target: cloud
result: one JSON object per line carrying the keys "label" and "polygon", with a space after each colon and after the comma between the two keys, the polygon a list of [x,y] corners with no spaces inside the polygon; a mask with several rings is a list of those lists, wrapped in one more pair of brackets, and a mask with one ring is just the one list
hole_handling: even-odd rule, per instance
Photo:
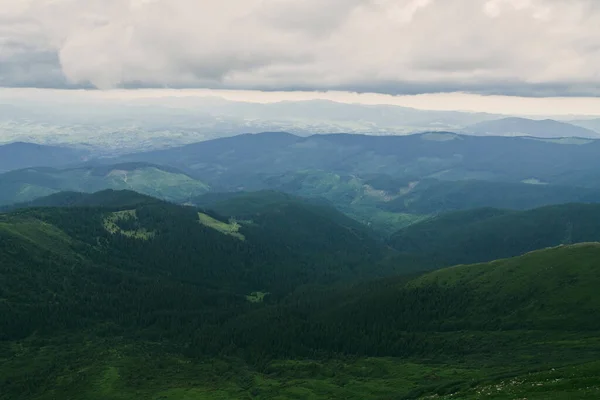
{"label": "cloud", "polygon": [[540,96],[600,95],[600,2],[592,0],[222,0],[218,2],[201,0],[0,0],[0,86],[67,87],[153,87],[282,90],[333,90],[369,91],[393,94],[462,91],[477,93]]}

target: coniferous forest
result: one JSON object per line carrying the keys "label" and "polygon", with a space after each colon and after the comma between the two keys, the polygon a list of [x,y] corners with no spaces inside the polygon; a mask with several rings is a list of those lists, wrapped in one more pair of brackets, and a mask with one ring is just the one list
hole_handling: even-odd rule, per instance
{"label": "coniferous forest", "polygon": [[[0,399],[95,399],[346,398],[350,399],[481,398],[483,392],[490,398],[596,398],[599,393],[600,322],[594,316],[600,308],[598,264],[600,249],[594,224],[597,206],[564,206],[519,214],[484,210],[460,218],[475,225],[453,225],[458,215],[450,214],[411,227],[392,238],[390,243],[327,204],[272,192],[249,194],[248,200],[219,199],[212,209],[177,205],[128,191],[105,191],[90,195],[66,193],[11,207],[0,215]],[[510,217],[523,225],[518,231],[526,239],[498,230]],[[540,248],[523,255],[524,245],[535,235]],[[435,242],[435,251],[423,251],[417,240]],[[479,264],[453,266],[459,255]],[[501,233],[512,240],[494,244],[492,239]],[[509,258],[488,262],[496,253]],[[543,225],[551,212],[555,225]],[[474,249],[470,253],[459,249],[467,243]],[[567,231],[563,221],[571,221]]]}

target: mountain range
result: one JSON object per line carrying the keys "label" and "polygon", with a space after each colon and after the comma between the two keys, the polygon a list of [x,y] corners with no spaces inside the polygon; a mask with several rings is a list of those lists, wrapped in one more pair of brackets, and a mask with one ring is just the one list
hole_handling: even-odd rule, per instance
{"label": "mountain range", "polygon": [[600,143],[593,139],[545,139],[526,137],[478,137],[439,132],[406,136],[320,135],[304,137],[274,132],[212,140],[165,150],[138,153],[117,157],[104,157],[81,161],[78,150],[62,149],[67,156],[53,156],[55,148],[49,148],[45,158],[36,158],[34,153],[23,157],[69,166],[52,168],[37,166],[0,174],[0,204],[30,201],[38,197],[62,191],[92,192],[104,189],[129,189],[177,203],[192,203],[198,196],[208,193],[249,192],[259,190],[275,190],[299,196],[326,200],[345,213],[387,235],[403,227],[439,213],[483,207],[493,207],[519,210],[571,202],[591,203],[599,200]]}
{"label": "mountain range", "polygon": [[561,399],[597,399],[600,395],[600,327],[594,317],[600,310],[598,263],[600,247],[600,142],[596,139],[477,136],[438,131],[406,136],[377,136],[342,134],[300,136],[279,132],[235,136],[164,149],[109,156],[78,149],[19,144],[0,147],[1,151],[20,155],[1,161],[7,170],[0,178],[0,400],[123,400],[137,397],[155,400],[236,399]]}
{"label": "mountain range", "polygon": [[599,138],[600,134],[597,130],[589,129],[569,123],[549,119],[539,120],[535,120],[524,118],[510,117],[497,120],[485,121],[472,125],[463,130],[467,133],[477,135],[502,136],[529,136],[543,138],[564,138],[568,137],[589,138]]}

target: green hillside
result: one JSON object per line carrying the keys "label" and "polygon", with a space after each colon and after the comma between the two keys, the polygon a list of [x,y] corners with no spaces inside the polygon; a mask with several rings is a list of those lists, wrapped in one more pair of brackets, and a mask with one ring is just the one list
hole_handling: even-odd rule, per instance
{"label": "green hillside", "polygon": [[[360,236],[368,237],[373,234],[369,229],[336,209],[327,200],[320,198],[303,198],[276,191],[258,191],[256,192],[241,192],[204,195],[191,200],[197,206],[212,210],[222,215],[233,217],[243,220],[249,219],[255,222],[262,219],[266,216],[274,217],[280,215],[287,218],[293,210],[326,218],[344,227]],[[290,229],[290,235],[295,233],[301,223],[294,225],[295,229]],[[278,227],[285,227],[285,221],[282,220]],[[314,227],[315,234],[319,228]]]}
{"label": "green hillside", "polygon": [[[195,400],[206,399],[353,399],[479,398],[483,392],[498,399],[595,399],[599,394],[600,323],[592,316],[600,311],[598,295],[600,244],[592,243],[551,248],[485,264],[456,266],[419,276],[395,275],[413,266],[399,262],[396,254],[371,237],[369,230],[329,206],[278,193],[262,192],[212,198],[215,209],[230,210],[225,217],[213,210],[174,205],[129,191],[105,191],[94,194],[65,193],[36,201],[35,207],[0,214],[0,343],[0,400],[109,399]],[[459,213],[445,216],[447,223],[462,221],[473,223],[520,213],[488,209],[460,217]],[[580,219],[594,220],[593,206],[571,205],[579,210]],[[575,218],[572,238],[587,233]]]}
{"label": "green hillside", "polygon": [[86,192],[90,193],[105,189],[132,190],[149,195],[171,201],[186,201],[195,196],[205,193],[209,190],[207,185],[173,168],[140,163],[122,164],[98,167],[81,167],[69,169],[33,168],[13,171],[0,175],[0,204],[9,204],[25,202],[56,193],[65,191]]}
{"label": "green hillside", "polygon": [[[244,350],[248,357],[260,357],[270,353],[280,358],[316,356],[395,357],[404,360],[426,360],[437,372],[438,378],[397,398],[439,398],[430,395],[453,395],[446,398],[480,398],[481,392],[496,387],[495,399],[531,398],[593,398],[600,393],[600,369],[596,361],[600,353],[600,342],[597,338],[600,323],[591,316],[600,311],[600,303],[596,291],[599,281],[600,243],[590,243],[541,250],[516,258],[496,261],[486,264],[459,266],[434,272],[415,279],[392,279],[360,285],[354,288],[335,292],[300,292],[279,305],[255,311],[228,324],[220,338]],[[459,367],[469,370],[474,367],[481,375],[466,378],[455,369]],[[447,381],[443,374],[451,370],[456,379]],[[571,374],[578,370],[583,371],[580,379]]]}
{"label": "green hillside", "polygon": [[500,260],[485,264],[447,268],[433,272],[411,282],[408,287],[414,289],[436,286],[443,288],[460,288],[473,291],[476,298],[481,299],[481,304],[471,303],[463,310],[472,326],[473,319],[483,322],[491,316],[499,319],[493,323],[505,328],[521,327],[529,329],[554,329],[578,331],[583,330],[600,330],[600,321],[588,317],[600,309],[600,297],[596,295],[597,285],[600,278],[599,269],[600,244],[596,242],[557,247],[549,250],[538,250],[516,258]]}
{"label": "green hillside", "polygon": [[391,246],[404,253],[425,255],[440,265],[480,262],[519,255],[533,250],[565,244],[600,241],[600,204],[568,204],[545,207],[524,211],[512,211],[493,209],[478,209],[445,214],[413,225],[397,232],[388,240]]}
{"label": "green hillside", "polygon": [[[232,262],[221,261],[226,265],[219,267],[219,273],[226,282],[238,282],[237,277],[226,274],[236,273],[240,281],[254,282],[254,289],[262,289],[266,282],[283,287],[319,277],[328,282],[362,273],[372,276],[389,274],[394,267],[382,264],[393,251],[375,239],[367,228],[352,220],[331,207],[312,204],[299,199],[289,202],[275,200],[268,209],[260,213],[245,214],[237,223],[239,232],[248,239],[245,243],[239,243],[203,221],[197,211],[227,223],[230,216],[223,217],[216,213],[167,203],[129,191],[116,191],[108,190],[89,195],[84,195],[67,209],[48,207],[17,211],[15,215],[28,214],[58,227],[74,237],[87,243],[96,243],[98,238],[94,237],[103,224],[86,227],[93,221],[104,221],[106,216],[103,210],[107,208],[114,213],[135,210],[137,222],[133,225],[158,233],[151,243],[124,243],[109,234],[111,245],[122,246],[132,255],[132,262],[142,263],[134,257],[153,258],[145,263],[147,269],[155,264],[157,270],[172,264],[183,271],[195,265],[194,274],[212,274],[216,272],[202,271],[201,266],[217,261],[208,256],[216,251],[201,250],[215,245],[219,254],[224,253]],[[56,195],[35,201],[35,206],[62,205],[55,203],[65,200],[61,196]],[[177,252],[163,251],[165,246],[177,246]],[[126,226],[131,225],[132,221],[120,221]],[[274,292],[280,292],[277,287],[268,287]],[[240,265],[244,265],[243,271],[235,269]],[[66,198],[71,199],[72,195],[66,194]]]}
{"label": "green hillside", "polygon": [[[395,178],[386,174],[347,175],[319,170],[303,170],[274,175],[257,175],[246,178],[245,184],[247,189],[269,189],[313,199],[325,199],[341,211],[380,232],[389,235],[402,228],[420,221],[429,216],[445,212],[487,207],[517,210],[525,210],[549,205],[575,202],[580,203],[596,203],[600,201],[600,190],[581,187],[473,180],[443,181],[435,179],[425,179],[410,181]],[[236,196],[232,191],[228,193],[212,193],[192,200],[198,204],[209,204],[217,200]]]}
{"label": "green hillside", "polygon": [[[494,345],[485,335],[537,335],[543,332],[557,332],[586,335],[600,330],[600,321],[589,317],[600,310],[600,300],[595,293],[600,279],[600,243],[583,243],[532,252],[519,257],[493,261],[485,264],[461,265],[432,272],[416,278],[393,278],[364,284],[332,293],[316,293],[301,292],[304,300],[293,296],[280,305],[257,311],[231,325],[235,329],[231,332],[241,348],[254,348],[258,351],[269,343],[270,351],[285,355],[299,355],[317,350],[367,355],[404,356],[432,351],[430,355],[457,356],[491,350],[484,347]],[[465,347],[470,340],[476,346],[471,349]],[[244,323],[248,331],[238,330]]]}
{"label": "green hillside", "polygon": [[383,233],[391,234],[395,231],[420,221],[428,216],[451,211],[468,210],[475,208],[488,207],[517,210],[525,210],[549,205],[575,202],[580,203],[598,203],[600,199],[600,191],[582,187],[474,180],[443,181],[435,179],[417,179],[410,181],[395,178],[386,174],[345,175],[322,171],[311,170],[291,172],[263,179],[259,187],[268,187],[281,191],[311,198],[324,198],[349,215]]}

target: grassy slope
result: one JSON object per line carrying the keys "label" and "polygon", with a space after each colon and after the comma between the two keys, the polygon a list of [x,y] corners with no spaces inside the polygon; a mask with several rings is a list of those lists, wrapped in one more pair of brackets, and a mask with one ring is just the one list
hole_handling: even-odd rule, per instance
{"label": "grassy slope", "polygon": [[134,163],[94,168],[90,167],[59,170],[50,168],[35,168],[13,171],[0,175],[0,204],[10,204],[30,201],[43,196],[63,191],[92,192],[106,189],[131,190],[171,201],[186,201],[195,196],[205,193],[210,189],[206,184],[172,168],[161,167],[145,164]]}

